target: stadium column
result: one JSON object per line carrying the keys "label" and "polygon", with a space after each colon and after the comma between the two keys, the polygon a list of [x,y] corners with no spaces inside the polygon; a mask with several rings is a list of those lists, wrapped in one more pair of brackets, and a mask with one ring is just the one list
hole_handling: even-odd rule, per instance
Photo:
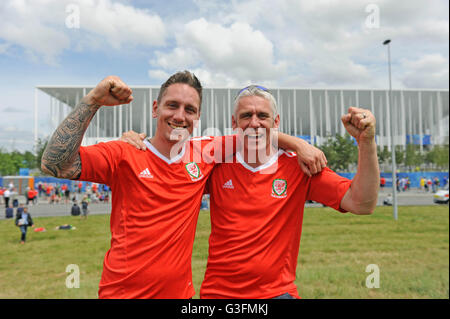
{"label": "stadium column", "polygon": [[277,89],[277,100],[278,110],[280,117],[279,129],[282,133],[283,131],[283,126],[282,107],[281,102],[280,91],[281,90]]}
{"label": "stadium column", "polygon": [[419,136],[420,142],[419,140],[420,146],[420,153],[423,154],[423,135],[422,110],[422,94],[420,90],[418,93],[418,97],[419,115]]}
{"label": "stadium column", "polygon": [[325,134],[326,136],[331,135],[331,114],[330,110],[329,99],[328,90],[325,89],[324,93],[325,97],[324,96],[325,102]]}
{"label": "stadium column", "polygon": [[409,143],[412,143],[412,138],[414,133],[413,124],[412,112],[412,108],[411,97],[409,97],[408,101],[408,105],[409,123],[409,133],[410,139]]}
{"label": "stadium column", "polygon": [[[323,118],[322,101],[322,97],[319,93],[319,121],[320,129],[319,127],[320,138],[322,138],[324,136],[323,131]],[[323,144],[322,143],[322,141],[320,139],[319,145]]]}
{"label": "stadium column", "polygon": [[118,138],[117,133],[117,107],[114,107],[113,110],[113,134],[114,138]]}
{"label": "stadium column", "polygon": [[[340,114],[341,116],[345,114],[345,109],[344,94],[343,90],[340,90],[340,97],[341,103]],[[343,136],[345,135],[345,129],[344,125],[339,124],[340,130],[340,135]]]}
{"label": "stadium column", "polygon": [[[232,112],[234,111],[231,99],[231,90],[232,89],[228,88],[227,93],[228,101],[227,106],[228,104],[228,109],[230,114],[226,117],[227,121],[227,123],[230,123],[230,125],[227,127],[230,128],[230,132],[232,130],[231,128],[231,122],[228,121],[230,121]],[[224,134],[228,134],[228,132],[224,132]]]}
{"label": "stadium column", "polygon": [[[370,93],[370,110],[376,117],[375,113],[374,106],[374,97],[373,90],[371,90]],[[375,133],[376,143],[379,144],[379,139],[376,138],[377,134],[376,136],[378,130],[376,126],[375,131],[376,129]]]}
{"label": "stadium column", "polygon": [[149,118],[149,131],[148,136],[151,137],[153,136],[153,116],[152,118],[153,110],[153,97],[152,90],[150,87],[149,92],[149,101],[150,106],[149,113],[150,111]]}
{"label": "stadium column", "polygon": [[386,100],[386,111],[387,117],[386,115],[387,120],[387,124],[386,126],[387,130],[386,130],[388,134],[387,133],[388,141],[388,148],[392,153],[393,151],[392,142],[391,144],[392,139],[391,135],[393,135],[393,130],[389,128],[391,128],[391,114],[394,112],[391,112],[390,107],[391,109],[392,105],[390,105],[389,96],[388,97],[389,91],[387,91],[385,92]]}
{"label": "stadium column", "polygon": [[226,135],[226,127],[227,122],[226,105],[227,105],[225,100],[225,96],[223,96],[222,103],[222,114],[223,118],[222,123],[222,128],[221,133],[222,135]]}
{"label": "stadium column", "polygon": [[148,135],[146,130],[147,122],[147,96],[145,93],[143,96],[144,101],[143,102],[143,118],[141,122],[142,123],[140,132],[144,132]]}
{"label": "stadium column", "polygon": [[428,116],[429,128],[428,133],[426,129],[425,133],[430,135],[430,141],[433,136],[434,136],[433,131],[435,131],[433,128],[434,111],[433,104],[433,96],[430,91],[429,101],[428,108],[427,106],[428,112],[427,111]]}
{"label": "stadium column", "polygon": [[294,88],[293,93],[293,103],[294,107],[293,110],[294,116],[294,134],[292,135],[296,136],[298,134],[297,125],[297,112],[296,95],[296,91]]}
{"label": "stadium column", "polygon": [[442,101],[441,92],[437,91],[439,92],[436,92],[437,96],[437,111],[438,117],[437,115],[438,123],[437,121],[438,129],[439,141],[436,142],[440,144],[441,144],[445,141],[443,139],[444,133],[442,124],[442,120],[444,117],[444,115],[442,111]]}
{"label": "stadium column", "polygon": [[310,88],[309,93],[309,103],[310,113],[309,111],[310,119],[310,134],[311,144],[314,145],[315,139],[315,120],[313,102],[312,91]]}
{"label": "stadium column", "polygon": [[400,92],[400,96],[401,114],[401,119],[402,131],[401,129],[402,143],[403,146],[406,150],[406,113],[404,99],[404,92],[402,89]]}

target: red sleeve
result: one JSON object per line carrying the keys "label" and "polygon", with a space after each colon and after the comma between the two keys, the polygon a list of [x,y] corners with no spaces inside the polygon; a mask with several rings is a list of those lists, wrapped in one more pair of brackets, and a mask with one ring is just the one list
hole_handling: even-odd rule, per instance
{"label": "red sleeve", "polygon": [[311,179],[311,181],[306,200],[312,200],[333,208],[341,212],[347,212],[340,207],[341,200],[349,188],[352,181],[346,178],[340,176],[328,168],[326,167],[321,173],[314,175]]}
{"label": "red sleeve", "polygon": [[94,145],[80,148],[79,152],[81,160],[81,174],[79,180],[93,182],[110,185],[119,162],[122,157],[122,148],[121,143],[124,142],[112,141],[114,142],[100,143]]}

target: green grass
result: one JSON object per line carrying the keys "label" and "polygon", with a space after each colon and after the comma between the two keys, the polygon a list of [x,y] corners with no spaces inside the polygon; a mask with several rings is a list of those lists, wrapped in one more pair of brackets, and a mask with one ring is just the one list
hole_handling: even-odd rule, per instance
{"label": "green grass", "polygon": [[[392,208],[379,207],[372,216],[358,216],[338,213],[328,208],[305,208],[305,213],[296,280],[300,295],[304,298],[449,298],[449,206],[429,206],[425,207],[399,207],[399,219],[395,222],[392,217]],[[102,269],[103,257],[109,247],[109,215],[90,215],[87,220],[81,220],[77,217],[50,217],[34,218],[36,227],[45,227],[48,231],[36,234],[30,227],[25,245],[20,245],[20,232],[11,220],[0,220],[0,298],[97,298],[97,291]],[[205,270],[208,251],[208,240],[210,228],[208,212],[202,211],[199,218],[192,262],[194,284],[198,297],[199,289]],[[80,288],[66,289],[66,266],[74,263],[80,268]],[[380,288],[368,289],[365,284],[368,274],[365,270],[368,264],[377,264],[380,271]],[[78,229],[69,231],[57,230],[53,228],[66,223],[74,225]]]}

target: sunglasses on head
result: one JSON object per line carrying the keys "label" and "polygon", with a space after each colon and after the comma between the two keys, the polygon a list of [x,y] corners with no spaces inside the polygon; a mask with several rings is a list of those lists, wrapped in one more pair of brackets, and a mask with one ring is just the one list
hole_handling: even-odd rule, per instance
{"label": "sunglasses on head", "polygon": [[240,90],[237,95],[239,96],[242,92],[253,87],[257,88],[259,89],[270,93],[268,89],[262,86],[256,85],[250,85]]}

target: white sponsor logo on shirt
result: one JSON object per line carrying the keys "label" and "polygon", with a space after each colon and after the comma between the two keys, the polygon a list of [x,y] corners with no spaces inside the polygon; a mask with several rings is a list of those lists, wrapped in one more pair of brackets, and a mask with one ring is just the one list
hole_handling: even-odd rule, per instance
{"label": "white sponsor logo on shirt", "polygon": [[234,189],[234,187],[231,179],[229,180],[225,183],[224,183],[222,187],[225,189]]}
{"label": "white sponsor logo on shirt", "polygon": [[147,168],[143,170],[139,175],[140,178],[153,178],[153,176],[150,172],[148,168]]}

